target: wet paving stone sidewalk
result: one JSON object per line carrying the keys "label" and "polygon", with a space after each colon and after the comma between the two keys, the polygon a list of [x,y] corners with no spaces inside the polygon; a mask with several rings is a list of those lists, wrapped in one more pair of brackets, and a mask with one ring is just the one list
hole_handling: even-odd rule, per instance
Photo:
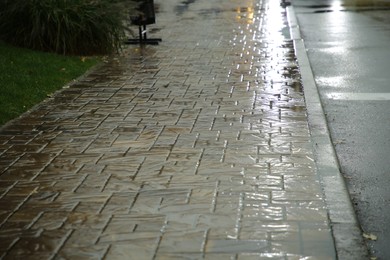
{"label": "wet paving stone sidewalk", "polygon": [[315,165],[299,71],[284,9],[274,0],[202,0],[182,2],[178,0],[156,1],[158,23],[152,27],[152,33],[164,39],[158,46],[129,46],[121,56],[113,59],[46,101],[29,113],[0,130],[0,255],[2,259],[282,259],[335,259],[335,252],[324,200]]}

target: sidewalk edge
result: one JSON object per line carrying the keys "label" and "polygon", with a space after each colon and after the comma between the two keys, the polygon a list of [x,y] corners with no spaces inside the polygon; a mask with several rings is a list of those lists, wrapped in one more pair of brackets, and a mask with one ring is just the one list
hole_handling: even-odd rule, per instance
{"label": "sidewalk edge", "polygon": [[301,74],[307,110],[309,127],[312,141],[314,154],[316,159],[317,172],[319,176],[325,197],[329,219],[338,259],[368,259],[368,251],[362,236],[362,232],[353,207],[345,181],[340,171],[337,157],[333,145],[331,141],[326,119],[318,90],[307,54],[305,45],[300,33],[299,25],[296,17],[294,7],[290,5],[286,9],[288,22]]}

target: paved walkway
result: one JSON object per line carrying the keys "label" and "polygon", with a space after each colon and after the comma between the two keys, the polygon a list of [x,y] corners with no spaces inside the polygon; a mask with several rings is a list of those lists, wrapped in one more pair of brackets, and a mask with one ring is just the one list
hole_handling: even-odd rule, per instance
{"label": "paved walkway", "polygon": [[274,0],[199,0],[195,1],[161,0],[155,2],[158,9],[157,22],[151,33],[164,39],[159,46],[130,46],[126,54],[98,69],[0,131],[0,257],[7,259],[273,259],[335,259],[335,249],[312,150],[300,77],[284,9]]}

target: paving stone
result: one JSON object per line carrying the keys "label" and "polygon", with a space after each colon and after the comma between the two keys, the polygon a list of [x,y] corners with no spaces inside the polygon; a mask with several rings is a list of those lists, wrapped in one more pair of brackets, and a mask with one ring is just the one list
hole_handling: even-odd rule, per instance
{"label": "paving stone", "polygon": [[79,246],[71,247],[66,247],[60,250],[54,259],[58,260],[67,259],[73,259],[77,260],[88,259],[94,260],[103,259],[109,249],[109,246],[98,246],[94,245],[84,246],[77,245]]}

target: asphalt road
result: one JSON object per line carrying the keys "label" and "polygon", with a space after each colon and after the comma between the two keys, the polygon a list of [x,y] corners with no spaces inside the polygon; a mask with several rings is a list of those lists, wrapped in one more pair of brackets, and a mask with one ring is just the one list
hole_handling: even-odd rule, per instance
{"label": "asphalt road", "polygon": [[313,0],[293,0],[293,4],[300,26],[301,33],[304,38],[309,58],[311,64],[327,118],[329,128],[339,161],[341,170],[345,177],[358,218],[364,233],[378,236],[376,241],[367,239],[367,243],[373,256],[383,259],[390,259],[390,123],[390,1],[380,2],[372,0],[361,1]]}

